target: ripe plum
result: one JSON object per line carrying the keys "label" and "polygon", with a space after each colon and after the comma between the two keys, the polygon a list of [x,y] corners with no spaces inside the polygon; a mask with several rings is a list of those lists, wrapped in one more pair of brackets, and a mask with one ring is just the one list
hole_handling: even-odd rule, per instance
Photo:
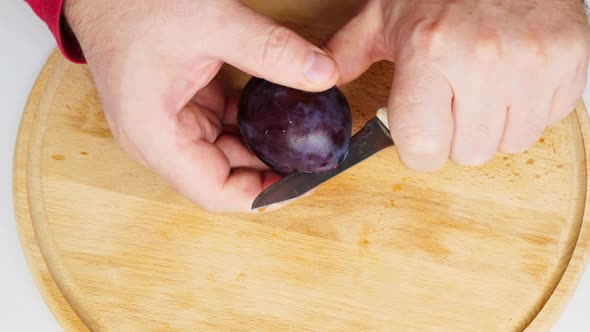
{"label": "ripe plum", "polygon": [[296,172],[322,172],[336,168],[347,156],[352,129],[351,124],[351,111],[344,95],[336,86],[321,92],[308,92],[279,85],[254,76],[244,87],[238,105],[238,124],[245,143],[258,157],[272,169],[284,175]]}

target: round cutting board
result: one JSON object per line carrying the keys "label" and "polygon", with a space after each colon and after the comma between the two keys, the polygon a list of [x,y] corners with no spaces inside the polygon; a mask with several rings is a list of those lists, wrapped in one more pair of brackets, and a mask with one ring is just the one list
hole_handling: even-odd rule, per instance
{"label": "round cutting board", "polygon": [[[56,51],[46,64],[32,92],[24,114],[17,143],[14,168],[15,202],[20,238],[31,269],[42,294],[58,320],[68,331],[390,331],[407,330],[494,331],[549,330],[574,292],[588,256],[590,229],[587,214],[589,120],[582,103],[562,122],[546,130],[542,138],[528,151],[517,155],[498,155],[484,167],[465,168],[449,163],[439,172],[425,174],[412,172],[400,163],[392,146],[319,187],[316,193],[279,210],[249,215],[218,215],[205,213],[174,192],[153,173],[128,159],[115,144],[106,123],[87,67],[69,63]],[[360,78],[342,88],[353,108],[355,132],[387,101],[393,65],[379,62]],[[311,40],[320,41],[344,19],[320,24],[306,10],[319,10],[309,7],[293,9],[297,23],[286,23]],[[228,92],[242,86],[248,77],[227,66],[219,76],[228,83]],[[278,8],[251,1],[275,17],[284,18]],[[351,0],[341,10],[343,19],[355,9]],[[186,179],[198,186],[200,179]]]}

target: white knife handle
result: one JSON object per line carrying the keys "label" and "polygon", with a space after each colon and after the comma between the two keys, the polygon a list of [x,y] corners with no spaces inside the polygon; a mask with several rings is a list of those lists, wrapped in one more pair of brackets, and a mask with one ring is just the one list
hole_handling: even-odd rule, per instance
{"label": "white knife handle", "polygon": [[381,107],[383,108],[378,109],[376,113],[376,116],[381,123],[389,130],[389,127],[387,113],[387,108],[385,107]]}

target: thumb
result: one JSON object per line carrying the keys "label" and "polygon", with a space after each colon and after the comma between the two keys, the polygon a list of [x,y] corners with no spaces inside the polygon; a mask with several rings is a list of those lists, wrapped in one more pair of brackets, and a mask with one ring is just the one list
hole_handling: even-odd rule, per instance
{"label": "thumb", "polygon": [[226,25],[223,29],[222,38],[215,41],[216,47],[215,53],[225,62],[237,68],[254,76],[279,84],[308,91],[324,91],[335,85],[339,77],[338,68],[334,60],[322,50],[303,38],[293,31],[256,12],[240,3],[236,3],[235,7],[228,11]]}
{"label": "thumb", "polygon": [[354,17],[333,35],[329,38],[324,47],[332,54],[340,69],[340,78],[339,83],[344,84],[353,80],[359,76],[370,67],[372,63],[380,60],[387,59],[392,60],[386,49],[382,33],[379,32],[380,26],[382,26],[380,9],[377,5],[377,1],[368,1],[358,12]]}

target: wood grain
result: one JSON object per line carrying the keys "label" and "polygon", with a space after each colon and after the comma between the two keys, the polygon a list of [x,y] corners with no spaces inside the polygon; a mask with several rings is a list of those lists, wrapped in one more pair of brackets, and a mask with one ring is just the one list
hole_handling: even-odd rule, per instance
{"label": "wood grain", "polygon": [[[216,215],[204,213],[180,196],[148,170],[129,160],[112,140],[87,67],[69,64],[57,51],[49,59],[32,92],[23,117],[15,154],[15,206],[22,245],[35,279],[51,310],[67,331],[249,331],[253,330],[274,331],[494,331],[549,330],[576,287],[587,259],[590,236],[588,217],[588,117],[582,103],[566,120],[546,130],[541,140],[524,154],[498,156],[484,167],[463,168],[450,163],[437,173],[423,175],[409,170],[400,163],[393,147],[322,185],[314,195],[281,210],[253,215]],[[308,7],[279,6],[267,1],[249,1],[250,5],[319,41],[351,15],[358,1],[342,2],[342,9],[329,20],[316,19],[329,8],[319,4]],[[385,62],[376,64],[361,78],[343,87],[353,109],[355,131],[386,102],[394,66]],[[248,77],[227,65],[220,75],[230,90],[238,90]]]}

